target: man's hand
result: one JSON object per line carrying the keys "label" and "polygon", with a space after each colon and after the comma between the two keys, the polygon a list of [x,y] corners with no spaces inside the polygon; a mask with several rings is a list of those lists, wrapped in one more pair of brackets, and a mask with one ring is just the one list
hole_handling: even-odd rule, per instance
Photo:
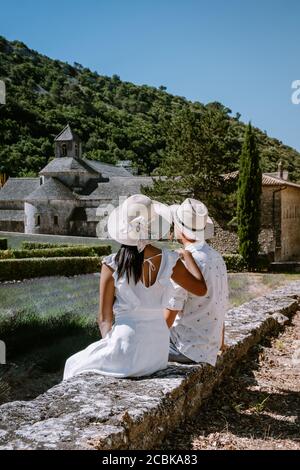
{"label": "man's hand", "polygon": [[184,261],[187,257],[192,256],[190,252],[189,251],[184,249],[185,248],[180,248],[175,251],[179,254],[180,259],[182,259]]}

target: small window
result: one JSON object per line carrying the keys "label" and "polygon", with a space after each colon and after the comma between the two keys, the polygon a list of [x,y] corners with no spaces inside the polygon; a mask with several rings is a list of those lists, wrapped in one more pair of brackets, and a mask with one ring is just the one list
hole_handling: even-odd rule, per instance
{"label": "small window", "polygon": [[40,215],[37,215],[36,218],[36,226],[40,226]]}
{"label": "small window", "polygon": [[64,143],[61,148],[62,150],[62,155],[63,157],[67,156],[67,145]]}
{"label": "small window", "polygon": [[75,144],[75,156],[78,157],[78,144]]}
{"label": "small window", "polygon": [[54,225],[58,225],[58,217],[56,214],[54,217]]}
{"label": "small window", "polygon": [[43,183],[43,176],[41,176],[40,179],[40,185],[44,184]]}

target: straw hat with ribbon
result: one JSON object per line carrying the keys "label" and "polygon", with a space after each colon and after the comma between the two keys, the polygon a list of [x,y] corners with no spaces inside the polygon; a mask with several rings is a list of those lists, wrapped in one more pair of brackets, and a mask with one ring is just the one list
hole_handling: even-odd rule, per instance
{"label": "straw hat with ribbon", "polygon": [[192,240],[203,241],[206,239],[212,238],[214,234],[214,226],[210,217],[208,217],[208,211],[206,206],[201,202],[195,199],[188,198],[180,205],[172,204],[171,209],[174,223],[181,233],[183,233],[187,238]]}
{"label": "straw hat with ribbon", "polygon": [[155,240],[159,240],[165,237],[169,232],[172,221],[172,216],[171,209],[167,206],[156,201],[152,201],[149,197],[139,194],[131,196],[111,212],[109,216],[107,226],[108,232],[111,238],[122,244],[132,246],[137,246],[139,251],[143,251],[146,245]]}

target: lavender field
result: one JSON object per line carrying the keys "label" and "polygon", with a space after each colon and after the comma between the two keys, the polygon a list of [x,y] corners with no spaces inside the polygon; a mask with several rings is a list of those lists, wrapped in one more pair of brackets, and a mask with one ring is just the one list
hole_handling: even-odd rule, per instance
{"label": "lavender field", "polygon": [[[21,282],[0,283],[0,337],[5,338],[8,350],[8,360],[6,365],[2,367],[0,375],[0,403],[22,399],[29,400],[44,392],[62,379],[63,368],[66,358],[100,338],[99,332],[95,321],[98,309],[99,285],[100,274],[90,274],[71,277],[52,277],[28,280]],[[265,293],[293,279],[299,279],[300,275],[239,273],[229,274],[230,300],[231,306],[236,306]]]}
{"label": "lavender field", "polygon": [[97,312],[98,306],[99,280],[101,275],[97,274],[82,275],[71,277],[48,277],[0,284],[0,317],[7,316],[11,316],[21,311],[24,313],[37,314],[43,316],[56,316],[62,314],[70,313],[95,318]]}
{"label": "lavender field", "polygon": [[[48,277],[16,282],[0,283],[0,317],[13,315],[21,311],[25,314],[35,314],[46,317],[69,313],[79,315],[94,320],[97,314],[99,297],[99,274],[90,274],[71,277]],[[300,279],[300,274],[267,274],[233,273],[229,275],[230,297],[230,306],[237,306],[247,301],[264,294],[269,291],[294,279]]]}

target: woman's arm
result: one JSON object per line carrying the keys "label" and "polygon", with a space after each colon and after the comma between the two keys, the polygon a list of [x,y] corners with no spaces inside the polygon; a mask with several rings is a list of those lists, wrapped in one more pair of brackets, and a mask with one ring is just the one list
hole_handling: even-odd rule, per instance
{"label": "woman's arm", "polygon": [[98,323],[102,338],[104,338],[109,331],[110,331],[112,327],[113,313],[113,306],[115,293],[114,280],[112,276],[113,272],[107,265],[103,264],[102,265],[100,281],[100,293],[99,306]]}
{"label": "woman's arm", "polygon": [[185,262],[185,264],[179,259],[174,267],[172,277],[171,275],[172,280],[188,291],[195,295],[200,296],[206,295],[207,291],[207,287],[204,278],[200,269],[193,258],[192,253],[186,250],[182,250],[181,255]]}

